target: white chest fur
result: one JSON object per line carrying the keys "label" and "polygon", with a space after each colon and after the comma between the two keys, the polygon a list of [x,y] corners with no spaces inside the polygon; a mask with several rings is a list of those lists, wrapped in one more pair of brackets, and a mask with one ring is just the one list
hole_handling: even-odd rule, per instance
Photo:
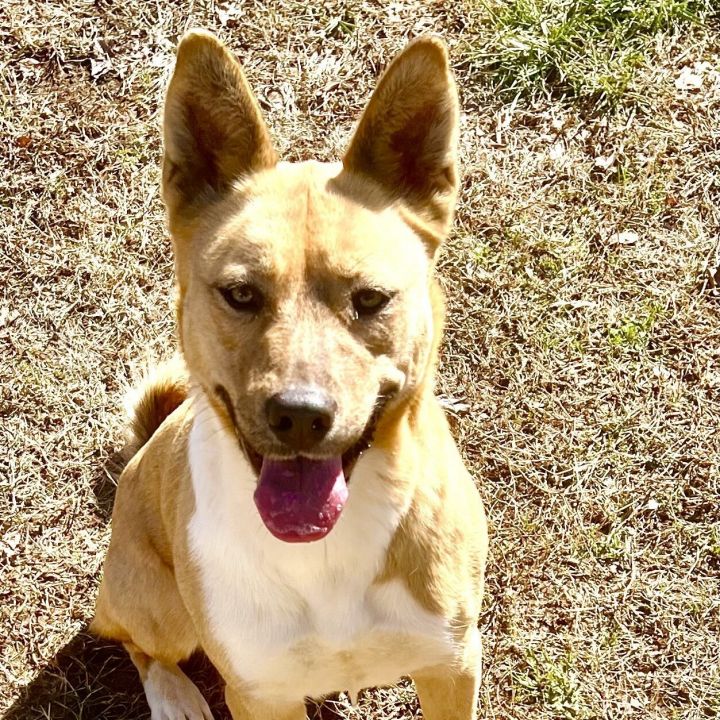
{"label": "white chest fur", "polygon": [[394,683],[403,675],[424,667],[452,660],[454,650],[445,620],[422,609],[397,579],[378,585],[372,584],[384,565],[387,548],[405,509],[396,505],[382,478],[384,459],[380,450],[370,449],[355,466],[347,504],[335,528],[323,540],[307,544],[288,544],[274,538],[262,524],[252,499],[256,481],[250,466],[205,399],[197,397],[197,416],[190,436],[189,457],[196,507],[188,526],[189,549],[198,566],[209,631],[226,652],[235,673],[259,695],[286,700]]}

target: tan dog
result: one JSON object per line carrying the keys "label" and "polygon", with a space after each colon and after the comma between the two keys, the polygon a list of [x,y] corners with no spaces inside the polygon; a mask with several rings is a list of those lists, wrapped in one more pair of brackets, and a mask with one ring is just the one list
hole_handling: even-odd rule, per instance
{"label": "tan dog", "polygon": [[278,162],[257,105],[237,61],[211,34],[193,31],[182,39],[165,106],[163,188],[175,250],[180,344],[186,370],[166,367],[144,387],[134,417],[135,450],[120,480],[113,517],[113,531],[93,626],[97,633],[123,642],[141,675],[154,720],[211,718],[207,704],[177,664],[201,648],[225,678],[227,703],[235,720],[298,720],[305,717],[304,698],[394,683],[405,674],[414,678],[425,720],[469,720],[474,717],[482,651],[477,625],[487,544],[484,511],[433,393],[433,377],[444,312],[443,298],[433,276],[436,253],[450,226],[457,189],[456,149],[458,102],[444,44],[434,38],[418,38],[389,66],[367,108],[341,165]]}

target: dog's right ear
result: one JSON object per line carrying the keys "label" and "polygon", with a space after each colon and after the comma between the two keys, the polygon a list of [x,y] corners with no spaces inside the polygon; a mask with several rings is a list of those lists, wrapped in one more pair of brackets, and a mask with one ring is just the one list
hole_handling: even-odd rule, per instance
{"label": "dog's right ear", "polygon": [[213,34],[201,30],[193,30],[184,35],[178,47],[175,69],[166,96],[164,115],[164,145],[162,195],[167,207],[171,227],[181,207],[188,208],[211,199],[226,190],[238,178],[275,165],[277,158],[258,105],[238,61]]}

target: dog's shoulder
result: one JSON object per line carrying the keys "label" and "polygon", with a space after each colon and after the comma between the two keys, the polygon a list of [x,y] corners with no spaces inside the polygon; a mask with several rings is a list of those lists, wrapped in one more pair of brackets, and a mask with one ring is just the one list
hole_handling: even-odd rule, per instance
{"label": "dog's shoulder", "polygon": [[460,631],[477,617],[483,584],[483,572],[487,551],[487,529],[484,508],[474,480],[468,472],[450,431],[446,416],[438,401],[433,397],[425,402],[412,425],[413,444],[412,471],[415,477],[412,499],[389,545],[383,570],[376,582],[400,581],[419,605],[428,612],[450,619]]}
{"label": "dog's shoulder", "polygon": [[127,534],[126,542],[140,541],[144,538],[150,538],[155,549],[165,549],[169,557],[176,522],[180,512],[187,512],[191,498],[189,492],[190,486],[186,460],[189,438],[194,419],[193,402],[187,399],[168,415],[148,439],[129,460],[119,479],[113,511],[114,534]]}

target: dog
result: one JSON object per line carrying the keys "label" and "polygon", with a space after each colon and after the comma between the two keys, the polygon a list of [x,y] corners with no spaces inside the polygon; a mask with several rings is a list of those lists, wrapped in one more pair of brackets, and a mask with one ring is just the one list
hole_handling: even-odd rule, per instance
{"label": "dog", "polygon": [[413,677],[425,720],[472,720],[476,715],[482,644],[478,629],[488,540],[483,506],[432,389],[445,309],[434,268],[439,249],[450,229],[457,192],[458,98],[444,43],[433,36],[414,39],[383,73],[341,163],[281,163],[239,62],[214,35],[197,29],[182,37],[165,102],[162,190],[175,257],[180,360],[162,367],[140,389],[132,420],[130,457],[118,482],[110,541],[92,627],[96,634],[122,642],[139,672],[153,720],[212,718],[207,702],[177,664],[201,649],[226,681],[225,700],[234,720],[299,720],[306,717],[305,699],[393,684],[403,676]]}

